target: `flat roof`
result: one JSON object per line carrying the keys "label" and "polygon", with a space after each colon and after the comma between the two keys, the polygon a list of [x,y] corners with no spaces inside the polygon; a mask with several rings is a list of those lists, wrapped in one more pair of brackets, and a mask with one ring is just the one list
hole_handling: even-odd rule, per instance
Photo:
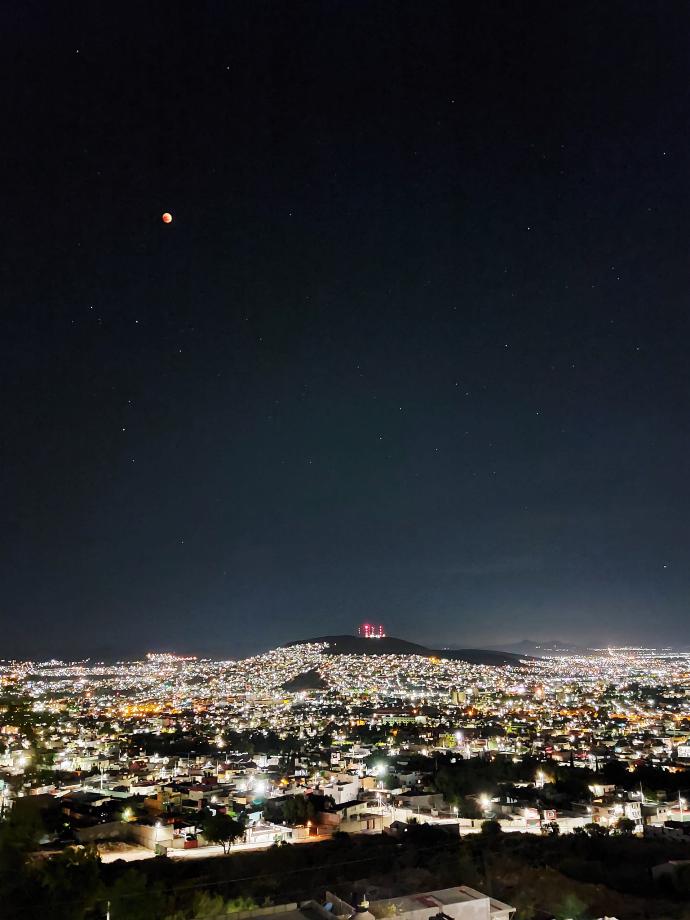
{"label": "flat roof", "polygon": [[458,903],[465,903],[478,900],[489,900],[492,910],[513,910],[510,906],[488,895],[466,886],[455,887],[404,896],[399,898],[391,898],[371,901],[371,910],[394,903],[400,912],[416,911],[422,908],[437,909],[441,907]]}

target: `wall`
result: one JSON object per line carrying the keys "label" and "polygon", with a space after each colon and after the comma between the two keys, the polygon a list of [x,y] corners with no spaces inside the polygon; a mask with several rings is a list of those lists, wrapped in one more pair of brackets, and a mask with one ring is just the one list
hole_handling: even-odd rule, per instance
{"label": "wall", "polygon": [[130,833],[130,839],[134,842],[151,849],[155,849],[156,844],[168,847],[172,846],[173,838],[173,827],[164,825],[159,828],[153,826],[130,823],[128,826]]}
{"label": "wall", "polygon": [[129,840],[129,826],[127,822],[115,821],[96,825],[81,829],[75,830],[75,835],[80,843],[85,844],[108,840]]}

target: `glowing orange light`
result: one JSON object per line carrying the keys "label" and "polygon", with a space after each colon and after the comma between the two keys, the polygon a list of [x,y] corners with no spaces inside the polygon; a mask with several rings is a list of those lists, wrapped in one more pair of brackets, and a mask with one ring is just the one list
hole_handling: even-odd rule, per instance
{"label": "glowing orange light", "polygon": [[169,224],[171,223],[173,219],[171,213],[165,211],[162,215],[162,220],[165,224]]}

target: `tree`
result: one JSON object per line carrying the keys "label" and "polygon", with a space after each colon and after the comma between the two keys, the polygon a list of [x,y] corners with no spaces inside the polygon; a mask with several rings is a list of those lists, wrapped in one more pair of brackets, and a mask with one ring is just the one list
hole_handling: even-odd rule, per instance
{"label": "tree", "polygon": [[564,897],[557,910],[557,920],[576,920],[584,915],[587,906],[576,894],[568,892]]}
{"label": "tree", "polygon": [[682,864],[677,865],[673,876],[673,886],[678,893],[687,897],[690,893],[690,864]]}
{"label": "tree", "polygon": [[595,822],[591,822],[584,825],[583,832],[588,836],[592,838],[601,837],[609,836],[609,828]]}
{"label": "tree", "polygon": [[604,764],[601,770],[601,773],[605,781],[614,785],[628,787],[630,784],[630,772],[626,764],[616,760],[611,760]]}
{"label": "tree", "polygon": [[481,818],[484,812],[475,797],[469,796],[459,797],[457,808],[459,816],[464,818],[477,819]]}
{"label": "tree", "polygon": [[502,833],[501,827],[498,821],[494,819],[490,819],[482,822],[481,831],[482,836],[489,840],[496,840]]}
{"label": "tree", "polygon": [[314,793],[307,795],[298,795],[290,796],[282,805],[284,820],[291,824],[304,824],[309,820],[314,820],[318,813],[332,809],[335,801],[329,796],[325,796]]}
{"label": "tree", "polygon": [[541,830],[544,835],[553,836],[558,836],[560,833],[560,827],[557,821],[553,821],[542,824]]}
{"label": "tree", "polygon": [[462,845],[457,857],[457,874],[461,884],[475,887],[480,884],[479,876],[475,862],[472,855],[472,852],[468,846]]}
{"label": "tree", "polygon": [[40,821],[35,810],[13,810],[5,820],[0,823],[0,903],[4,916],[11,918],[25,916],[25,907],[31,902],[28,894],[29,884],[27,862],[28,856],[37,844],[41,833]]}
{"label": "tree", "polygon": [[203,835],[208,842],[222,845],[225,855],[229,852],[230,847],[234,841],[243,836],[245,829],[245,824],[244,820],[238,820],[228,815],[219,812],[206,818],[202,825]]}
{"label": "tree", "polygon": [[107,898],[110,903],[110,914],[111,920],[150,920],[161,915],[165,905],[165,899],[158,884],[152,885],[147,877],[142,873],[134,869],[130,869],[121,875],[107,892]]}
{"label": "tree", "polygon": [[634,832],[636,826],[635,821],[627,817],[622,817],[617,821],[616,829],[619,833],[625,836],[631,836]]}
{"label": "tree", "polygon": [[307,796],[303,795],[295,795],[287,799],[283,806],[283,812],[285,820],[291,824],[304,824],[309,816]]}
{"label": "tree", "polygon": [[194,895],[192,906],[192,916],[202,918],[214,918],[227,917],[228,912],[224,898],[218,893],[202,891]]}
{"label": "tree", "polygon": [[84,848],[70,848],[56,856],[35,865],[32,870],[33,882],[33,905],[34,915],[49,917],[53,920],[81,920],[86,918],[101,899],[102,887],[100,876],[100,859],[95,846]]}

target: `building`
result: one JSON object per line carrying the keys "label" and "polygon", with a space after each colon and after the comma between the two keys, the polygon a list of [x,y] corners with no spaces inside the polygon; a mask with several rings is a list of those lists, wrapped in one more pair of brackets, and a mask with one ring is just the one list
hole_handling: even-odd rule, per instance
{"label": "building", "polygon": [[430,920],[440,914],[452,920],[511,920],[516,909],[465,885],[451,888],[382,900],[364,901],[357,908],[327,890],[323,901],[313,900],[245,911],[235,915],[240,920],[300,920],[381,920],[395,916],[396,920]]}
{"label": "building", "polygon": [[349,833],[362,834],[383,833],[384,827],[384,815],[380,812],[369,809],[366,802],[353,802],[343,805],[339,810],[341,818],[338,830]]}
{"label": "building", "polygon": [[371,902],[368,909],[375,919],[395,916],[397,920],[427,920],[440,914],[455,920],[510,920],[516,909],[467,886],[459,886],[440,890]]}
{"label": "building", "polygon": [[336,805],[352,801],[357,799],[361,786],[361,780],[357,775],[343,774],[338,774],[333,776],[329,782],[323,785],[321,789],[322,794],[333,798]]}

